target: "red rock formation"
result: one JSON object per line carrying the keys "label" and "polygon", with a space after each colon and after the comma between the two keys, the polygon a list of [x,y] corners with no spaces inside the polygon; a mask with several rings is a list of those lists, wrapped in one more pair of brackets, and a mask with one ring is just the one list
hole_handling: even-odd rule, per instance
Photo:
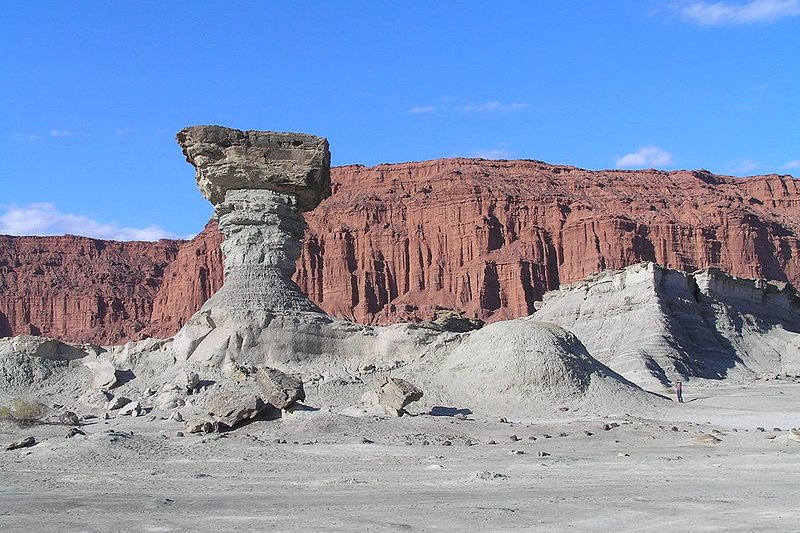
{"label": "red rock formation", "polygon": [[176,257],[164,270],[163,283],[155,298],[150,322],[144,329],[144,334],[157,337],[167,337],[177,332],[180,328],[205,301],[221,287],[223,280],[222,254],[220,248],[222,237],[214,221],[210,221],[200,234],[180,247]]}
{"label": "red rock formation", "polygon": [[[690,271],[713,265],[739,277],[762,277],[800,284],[800,182],[790,177],[772,175],[743,179],[717,176],[704,171],[590,171],[532,161],[495,161],[452,159],[371,167],[351,166],[332,169],[333,195],[306,216],[309,228],[294,278],[311,299],[332,314],[374,324],[431,317],[436,306],[466,310],[467,314],[492,320],[528,314],[542,292],[601,270],[648,260],[673,268]],[[74,241],[101,242],[73,237],[0,239],[0,335],[26,333],[29,323],[45,333],[71,340],[118,340],[142,335],[169,336],[221,285],[220,234],[212,222],[197,238],[178,247],[173,243],[104,243],[107,252],[89,260],[82,254],[60,255]],[[58,284],[37,282],[35,270],[44,268]],[[57,254],[64,269],[46,266],[49,254]],[[149,272],[146,262],[163,265],[163,273]],[[110,312],[109,297],[126,312]],[[99,300],[87,300],[86,294],[103,295]],[[60,300],[74,302],[64,309]],[[81,302],[81,311],[71,312]]]}
{"label": "red rock formation", "polygon": [[334,169],[334,194],[306,217],[310,230],[298,265],[297,282],[320,305],[330,313],[366,322],[384,323],[407,318],[430,318],[436,305],[461,309],[477,317],[495,319],[530,314],[533,302],[545,291],[607,268],[620,268],[647,259],[682,271],[716,266],[738,276],[800,281],[798,231],[800,227],[800,187],[794,178],[774,175],[743,179],[717,176],[704,171],[590,171],[532,161],[489,161],[469,159],[453,159],[372,167],[351,166]]}
{"label": "red rock formation", "polygon": [[140,332],[150,321],[154,297],[161,284],[164,269],[175,259],[180,243],[175,241],[143,242],[113,242],[69,235],[58,237],[14,237],[0,236],[0,336],[27,334],[45,335],[72,341],[109,343],[138,338]]}

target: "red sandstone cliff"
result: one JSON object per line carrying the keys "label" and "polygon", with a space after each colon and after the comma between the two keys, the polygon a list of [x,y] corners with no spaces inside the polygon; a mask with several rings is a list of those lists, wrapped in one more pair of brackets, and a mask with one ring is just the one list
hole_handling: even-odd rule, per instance
{"label": "red sandstone cliff", "polygon": [[[435,306],[463,309],[470,315],[493,319],[529,314],[542,292],[601,270],[647,260],[686,271],[714,265],[738,276],[770,278],[800,284],[800,182],[790,177],[770,175],[743,179],[717,176],[704,171],[590,171],[532,161],[495,161],[452,159],[371,167],[351,166],[332,169],[333,196],[305,216],[309,227],[295,279],[311,298],[330,313],[365,322],[379,323],[430,317]],[[45,265],[50,252],[69,248],[76,237],[38,238],[0,237],[0,335],[29,332],[28,322],[43,333],[74,340],[116,341],[146,334],[168,337],[222,284],[220,236],[213,222],[199,236],[179,248],[173,243],[103,243],[107,252],[87,261],[81,254],[60,255],[64,268]],[[35,270],[43,268],[64,279],[54,286],[37,281]],[[106,302],[106,295],[125,307],[125,313],[111,313],[90,302]],[[81,302],[79,311],[60,307],[60,301]],[[163,266],[162,274],[146,265],[147,260]],[[37,243],[38,253],[22,244]],[[143,274],[139,277],[125,274],[131,270]]]}
{"label": "red sandstone cliff", "polygon": [[738,276],[800,281],[798,231],[800,227],[800,184],[791,177],[771,175],[744,179],[717,176],[704,171],[590,171],[532,161],[495,161],[452,159],[372,167],[350,166],[334,170],[334,195],[306,216],[310,229],[298,266],[297,281],[310,297],[331,313],[360,321],[385,323],[400,318],[429,317],[434,305],[462,309],[471,315],[495,319],[530,314],[533,302],[545,291],[603,269],[620,268],[645,259],[686,271],[714,265]]}
{"label": "red sandstone cliff", "polygon": [[138,338],[140,331],[150,323],[154,297],[161,285],[164,270],[175,258],[180,245],[179,241],[139,242],[113,242],[68,235],[59,237],[16,237],[0,236],[0,335],[39,334],[79,342],[96,342],[109,343]]}

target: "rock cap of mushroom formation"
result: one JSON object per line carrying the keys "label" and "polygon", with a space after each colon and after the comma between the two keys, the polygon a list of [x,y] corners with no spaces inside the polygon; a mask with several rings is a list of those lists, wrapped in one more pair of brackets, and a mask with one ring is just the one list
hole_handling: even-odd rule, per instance
{"label": "rock cap of mushroom formation", "polygon": [[243,131],[220,126],[206,125],[183,128],[176,136],[188,163],[195,167],[197,184],[205,198],[215,205],[223,201],[228,190],[245,189],[263,189],[296,196],[298,211],[311,211],[325,198],[331,195],[330,180],[330,154],[328,141],[324,138],[307,134],[260,131]]}

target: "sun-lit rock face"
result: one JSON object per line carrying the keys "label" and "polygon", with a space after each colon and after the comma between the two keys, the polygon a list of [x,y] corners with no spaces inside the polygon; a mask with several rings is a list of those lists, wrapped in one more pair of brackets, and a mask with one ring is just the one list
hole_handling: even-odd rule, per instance
{"label": "sun-lit rock face", "polygon": [[223,203],[227,191],[240,189],[249,190],[268,190],[293,196],[299,211],[307,211],[316,207],[320,201],[330,195],[330,155],[328,142],[325,138],[305,134],[262,131],[244,131],[218,126],[192,126],[181,130],[177,135],[177,139],[188,162],[195,167],[197,184],[205,198],[215,205]]}
{"label": "sun-lit rock face", "polygon": [[305,226],[301,211],[312,209],[330,193],[330,153],[325,138],[302,134],[250,131],[246,132],[218,126],[194,126],[177,133],[177,139],[187,159],[196,168],[196,179],[202,194],[214,204],[219,227],[225,239],[221,242],[226,282],[222,288],[204,307],[245,311],[256,310],[321,312],[318,307],[303,295],[292,280]]}

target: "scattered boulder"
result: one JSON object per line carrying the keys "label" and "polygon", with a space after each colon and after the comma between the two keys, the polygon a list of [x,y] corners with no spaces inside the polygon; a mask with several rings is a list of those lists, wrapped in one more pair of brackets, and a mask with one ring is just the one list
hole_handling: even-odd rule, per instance
{"label": "scattered boulder", "polygon": [[257,396],[242,392],[219,392],[208,399],[206,403],[206,409],[214,421],[231,429],[244,420],[255,418],[265,407],[264,402]]}
{"label": "scattered boulder", "polygon": [[122,408],[132,401],[126,397],[122,396],[115,396],[110,399],[106,405],[107,410],[116,410]]}
{"label": "scattered boulder", "polygon": [[195,418],[190,420],[186,423],[186,430],[190,433],[196,434],[197,433],[211,433],[215,432],[218,428],[217,424],[203,419],[199,419]]}
{"label": "scattered boulder", "polygon": [[113,388],[117,383],[117,375],[115,367],[109,361],[88,361],[84,363],[89,369],[91,373],[90,380],[90,386],[94,389],[107,390]]}
{"label": "scattered boulder", "polygon": [[59,420],[62,424],[70,426],[80,426],[80,419],[75,413],[70,411],[66,411],[59,416]]}
{"label": "scattered boulder", "polygon": [[70,438],[74,437],[78,435],[82,435],[84,436],[86,435],[84,431],[76,427],[72,427],[65,433],[65,438]]}
{"label": "scattered boulder", "polygon": [[179,422],[183,422],[184,418],[183,417],[179,411],[175,411],[170,415],[168,419],[174,421]]}
{"label": "scattered boulder", "polygon": [[140,401],[132,401],[127,403],[122,407],[120,409],[118,414],[121,416],[125,416],[129,415],[132,417],[136,417],[142,415],[144,412],[139,402]]}
{"label": "scattered boulder", "polygon": [[485,325],[484,321],[478,318],[467,318],[462,311],[447,309],[437,309],[435,313],[435,317],[432,323],[440,327],[443,331],[463,333],[479,329]]}
{"label": "scattered boulder", "polygon": [[377,384],[380,403],[388,408],[396,410],[400,415],[407,405],[422,398],[423,392],[408,381],[399,378],[391,377],[380,379]]}
{"label": "scattered boulder", "polygon": [[264,400],[268,403],[279,409],[283,409],[289,406],[296,401],[300,401],[305,399],[305,394],[302,381],[297,377],[288,375],[281,371],[273,368],[265,367],[257,370],[255,377],[264,392]]}
{"label": "scattered boulder", "polygon": [[198,374],[192,371],[181,370],[172,381],[172,383],[179,387],[184,392],[189,392],[197,388],[200,382],[200,379]]}
{"label": "scattered boulder", "polygon": [[34,446],[36,443],[36,438],[30,436],[23,439],[8,444],[5,448],[6,451],[28,447]]}
{"label": "scattered boulder", "polygon": [[722,440],[711,434],[701,434],[701,435],[694,437],[693,440],[695,443],[702,444],[715,444],[720,442]]}
{"label": "scattered boulder", "polygon": [[161,394],[158,399],[158,406],[162,409],[168,410],[184,406],[186,401],[175,391],[171,391]]}

